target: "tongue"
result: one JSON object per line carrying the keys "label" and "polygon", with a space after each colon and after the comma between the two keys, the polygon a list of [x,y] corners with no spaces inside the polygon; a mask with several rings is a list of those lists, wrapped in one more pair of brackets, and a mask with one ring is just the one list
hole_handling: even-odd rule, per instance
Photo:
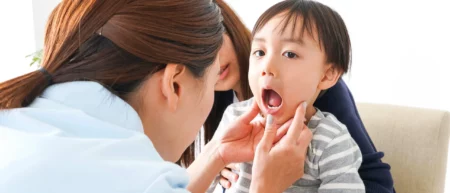
{"label": "tongue", "polygon": [[276,92],[272,90],[271,89],[268,93],[268,104],[272,107],[277,107],[281,105],[281,101],[282,101],[281,97]]}

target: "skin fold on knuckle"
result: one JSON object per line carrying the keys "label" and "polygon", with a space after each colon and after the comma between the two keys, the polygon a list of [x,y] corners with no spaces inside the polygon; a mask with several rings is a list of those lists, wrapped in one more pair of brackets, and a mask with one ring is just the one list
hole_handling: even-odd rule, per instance
{"label": "skin fold on knuckle", "polygon": [[283,145],[283,146],[280,151],[280,153],[283,157],[287,157],[288,158],[294,156],[295,156],[295,151],[294,151],[295,149],[291,146],[293,145]]}

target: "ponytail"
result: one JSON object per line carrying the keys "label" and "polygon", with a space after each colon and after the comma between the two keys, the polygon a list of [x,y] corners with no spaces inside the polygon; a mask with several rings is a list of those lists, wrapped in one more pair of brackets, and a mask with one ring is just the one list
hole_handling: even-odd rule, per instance
{"label": "ponytail", "polygon": [[100,0],[62,0],[50,15],[47,25],[44,44],[44,52],[41,66],[45,69],[35,71],[5,82],[0,83],[0,110],[25,107],[32,103],[49,85],[74,81],[94,81],[99,83],[121,98],[126,99],[128,94],[132,92],[153,73],[162,69],[169,63],[183,64],[190,70],[195,77],[201,77],[206,69],[214,62],[223,40],[223,26],[219,8],[209,0],[173,0],[159,1],[137,0],[116,0],[112,1]]}
{"label": "ponytail", "polygon": [[0,83],[0,110],[16,108],[24,107],[29,105],[33,100],[43,92],[48,85],[48,82],[44,74],[38,71],[33,72],[29,73],[2,83]]}
{"label": "ponytail", "polygon": [[[52,82],[48,80],[48,75],[60,67],[63,63],[68,61],[69,57],[74,54],[80,45],[71,42],[84,42],[93,34],[120,8],[124,5],[126,1],[120,1],[124,3],[116,3],[109,6],[105,6],[94,0],[72,0],[70,1],[62,1],[52,12],[47,23],[46,30],[44,52],[42,64],[47,70],[43,71],[39,70],[29,73],[7,81],[0,84],[0,110],[25,107],[32,103]],[[92,10],[100,11],[110,9],[104,12],[103,19],[95,18],[95,12]],[[83,30],[79,30],[76,26],[80,26],[82,22],[86,22]]]}

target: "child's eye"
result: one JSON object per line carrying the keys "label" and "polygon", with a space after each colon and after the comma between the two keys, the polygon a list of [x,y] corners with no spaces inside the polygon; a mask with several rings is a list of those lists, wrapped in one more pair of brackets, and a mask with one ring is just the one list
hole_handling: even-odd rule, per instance
{"label": "child's eye", "polygon": [[297,54],[296,54],[292,52],[288,52],[290,51],[283,53],[283,56],[293,59],[293,58],[297,58],[298,57]]}
{"label": "child's eye", "polygon": [[266,55],[265,54],[262,50],[258,50],[254,52],[254,56],[255,55],[259,57]]}

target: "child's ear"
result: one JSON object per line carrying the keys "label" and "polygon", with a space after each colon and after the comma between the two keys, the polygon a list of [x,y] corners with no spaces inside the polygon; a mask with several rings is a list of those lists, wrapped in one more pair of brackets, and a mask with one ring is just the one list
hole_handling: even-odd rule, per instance
{"label": "child's ear", "polygon": [[334,86],[337,82],[342,74],[342,72],[336,68],[335,69],[335,65],[331,64],[327,64],[325,67],[323,77],[320,83],[318,88],[321,90],[325,90],[330,88]]}

